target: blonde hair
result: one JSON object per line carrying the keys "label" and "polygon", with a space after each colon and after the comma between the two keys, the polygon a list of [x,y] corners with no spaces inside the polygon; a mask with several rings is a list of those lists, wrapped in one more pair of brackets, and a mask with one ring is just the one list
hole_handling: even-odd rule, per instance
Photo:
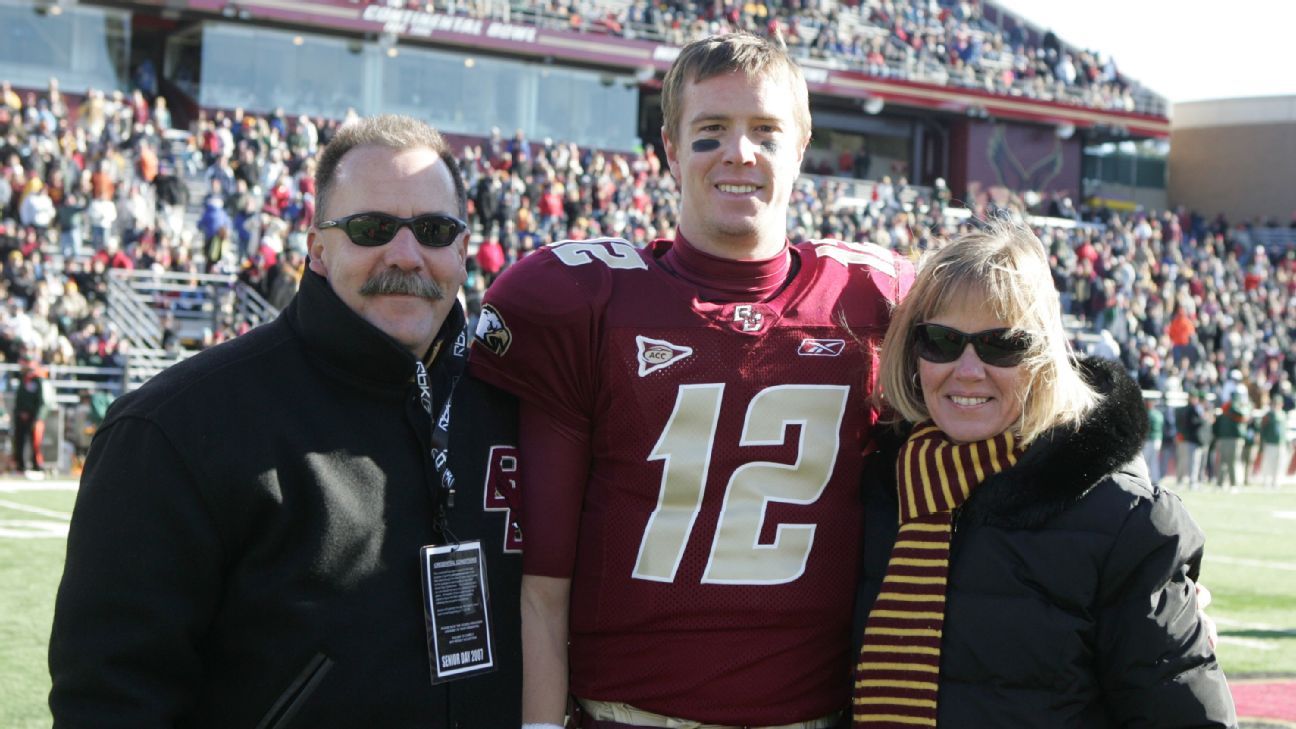
{"label": "blonde hair", "polygon": [[806,82],[800,67],[788,54],[780,36],[772,41],[746,32],[737,32],[702,39],[686,44],[664,77],[661,101],[664,131],[672,139],[678,139],[682,121],[685,86],[690,83],[697,83],[732,72],[742,72],[749,78],[781,74],[792,90],[795,100],[794,116],[799,126],[800,140],[803,144],[808,141],[811,131],[811,119]]}
{"label": "blonde hair", "polygon": [[920,422],[931,417],[917,379],[916,326],[964,302],[974,301],[1016,331],[1027,332],[1032,342],[1021,363],[1025,385],[1018,394],[1022,411],[1015,425],[1016,434],[1025,445],[1052,427],[1077,424],[1097,403],[1099,397],[1073,365],[1073,356],[1061,321],[1060,304],[1042,243],[1027,227],[1000,221],[959,237],[921,260],[914,287],[894,312],[882,349],[877,396],[879,403],[911,422]]}

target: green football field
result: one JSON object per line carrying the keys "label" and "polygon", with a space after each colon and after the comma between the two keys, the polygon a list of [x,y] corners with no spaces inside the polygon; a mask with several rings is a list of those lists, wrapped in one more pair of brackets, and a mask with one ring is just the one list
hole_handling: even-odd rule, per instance
{"label": "green football field", "polygon": [[[1277,492],[1246,491],[1225,494],[1213,490],[1183,493],[1184,501],[1207,533],[1207,554],[1202,577],[1215,596],[1210,612],[1220,627],[1219,657],[1229,677],[1268,676],[1296,676],[1296,488],[1289,486]],[[45,701],[49,686],[45,655],[54,597],[61,571],[67,522],[75,498],[74,485],[66,482],[0,481],[0,727],[11,729],[46,728],[51,723]]]}

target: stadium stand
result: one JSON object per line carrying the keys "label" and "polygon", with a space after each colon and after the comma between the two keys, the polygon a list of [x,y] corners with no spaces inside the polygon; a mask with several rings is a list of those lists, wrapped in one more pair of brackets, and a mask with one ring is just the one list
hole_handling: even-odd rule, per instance
{"label": "stadium stand", "polygon": [[780,33],[798,57],[879,76],[980,89],[998,94],[1064,102],[1097,108],[1164,115],[1165,100],[1121,73],[1112,58],[1097,52],[1069,47],[1050,31],[1042,31],[996,4],[977,0],[886,0],[805,2],[772,2],[752,0],[649,2],[645,0],[587,0],[580,2],[516,3],[439,0],[397,3],[405,7],[568,30],[658,41],[678,46],[701,37],[740,29],[762,34]]}

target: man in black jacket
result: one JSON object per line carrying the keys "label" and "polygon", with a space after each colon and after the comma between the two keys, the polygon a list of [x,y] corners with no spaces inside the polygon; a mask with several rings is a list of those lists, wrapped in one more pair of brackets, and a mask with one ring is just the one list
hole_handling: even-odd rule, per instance
{"label": "man in black jacket", "polygon": [[[318,216],[309,238],[310,262],[299,292],[276,321],[174,367],[115,403],[93,441],[72,521],[50,647],[51,705],[56,727],[417,727],[492,729],[519,725],[518,536],[510,526],[511,432],[491,432],[513,422],[492,415],[512,403],[456,388],[467,347],[463,314],[454,297],[465,276],[465,193],[456,163],[440,134],[412,118],[377,117],[345,127],[322,154],[317,172]],[[463,590],[443,589],[436,564],[450,567]]]}
{"label": "man in black jacket", "polygon": [[30,349],[24,346],[20,358],[20,378],[14,401],[12,450],[17,470],[25,473],[29,479],[40,479],[44,477],[43,440],[47,410],[54,404],[47,400],[50,390],[47,384],[49,375],[34,357]]}
{"label": "man in black jacket", "polygon": [[1176,425],[1182,437],[1179,459],[1183,473],[1180,477],[1180,485],[1192,490],[1205,480],[1204,465],[1206,455],[1212,439],[1212,418],[1202,402],[1201,391],[1190,390],[1188,404],[1178,412],[1179,421]]}

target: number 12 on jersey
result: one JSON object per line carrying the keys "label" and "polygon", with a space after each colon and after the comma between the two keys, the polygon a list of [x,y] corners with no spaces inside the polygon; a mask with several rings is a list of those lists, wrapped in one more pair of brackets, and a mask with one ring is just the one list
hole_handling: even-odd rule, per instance
{"label": "number 12 on jersey", "polygon": [[[834,469],[840,444],[840,433],[850,387],[829,385],[776,385],[760,391],[748,404],[739,446],[777,446],[786,443],[788,425],[800,425],[795,463],[749,462],[735,468],[728,479],[702,582],[714,584],[780,584],[796,580],[804,571],[812,547],[816,528],[814,524],[778,524],[772,543],[760,544],[759,540],[770,502],[811,505],[822,496]],[[725,385],[721,383],[680,385],[674,408],[648,460],[664,462],[658,501],[642,536],[633,578],[673,583],[701,509],[713,452]]]}

